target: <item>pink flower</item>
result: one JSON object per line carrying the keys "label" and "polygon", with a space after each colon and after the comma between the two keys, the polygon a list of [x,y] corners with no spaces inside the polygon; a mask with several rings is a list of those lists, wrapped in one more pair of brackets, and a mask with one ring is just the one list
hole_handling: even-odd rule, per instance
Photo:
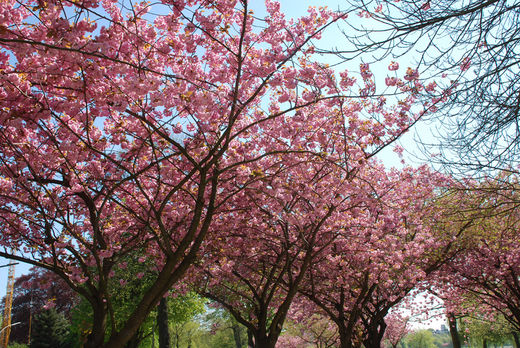
{"label": "pink flower", "polygon": [[339,74],[341,78],[340,84],[341,88],[345,89],[349,89],[351,87],[355,84],[355,78],[352,78],[348,76],[348,71],[344,71]]}
{"label": "pink flower", "polygon": [[366,80],[367,79],[371,78],[373,76],[370,70],[369,65],[370,64],[363,63],[361,64],[360,65],[360,71],[362,78]]}
{"label": "pink flower", "polygon": [[469,57],[465,57],[462,61],[461,66],[460,64],[461,71],[466,71],[470,68],[471,64],[471,59]]}
{"label": "pink flower", "polygon": [[175,134],[180,134],[182,131],[182,125],[179,123],[171,128],[174,128],[172,129]]}
{"label": "pink flower", "polygon": [[194,132],[196,129],[195,125],[192,123],[188,123],[186,126],[187,131],[190,132]]}
{"label": "pink flower", "polygon": [[395,71],[399,69],[399,63],[398,63],[394,61],[393,61],[389,64],[388,69],[388,70],[393,71]]}
{"label": "pink flower", "polygon": [[302,94],[302,98],[306,101],[308,102],[316,99],[317,97],[313,92],[309,91],[304,91]]}
{"label": "pink flower", "polygon": [[47,301],[43,307],[46,310],[48,310],[56,307],[56,304],[55,299],[51,299]]}
{"label": "pink flower", "polygon": [[432,82],[427,85],[426,86],[426,91],[434,91],[437,86],[438,85],[434,82]]}
{"label": "pink flower", "polygon": [[359,12],[358,15],[359,17],[364,18],[370,18],[371,16],[369,12],[365,10],[363,10]]}
{"label": "pink flower", "polygon": [[413,69],[409,67],[406,72],[404,79],[408,81],[416,80],[419,76],[418,70],[417,69]]}
{"label": "pink flower", "polygon": [[396,145],[393,150],[394,152],[400,156],[402,156],[404,149],[404,148],[398,145]]}
{"label": "pink flower", "polygon": [[387,86],[395,86],[397,83],[397,78],[393,77],[387,77],[386,79],[385,77],[385,82]]}
{"label": "pink flower", "polygon": [[285,92],[283,94],[282,93],[278,99],[278,102],[282,103],[288,101],[289,99],[289,93]]}

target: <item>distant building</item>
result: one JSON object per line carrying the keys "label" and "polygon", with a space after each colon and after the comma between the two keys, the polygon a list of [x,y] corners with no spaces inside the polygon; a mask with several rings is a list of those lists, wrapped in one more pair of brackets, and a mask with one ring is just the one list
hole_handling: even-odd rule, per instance
{"label": "distant building", "polygon": [[442,324],[441,325],[440,330],[434,330],[432,329],[431,331],[436,334],[448,334],[449,332],[449,331],[446,325]]}

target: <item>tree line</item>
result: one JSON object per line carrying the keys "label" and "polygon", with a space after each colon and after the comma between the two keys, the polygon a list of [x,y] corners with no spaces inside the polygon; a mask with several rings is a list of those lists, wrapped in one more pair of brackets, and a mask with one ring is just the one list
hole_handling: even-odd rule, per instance
{"label": "tree line", "polygon": [[[0,224],[2,231],[0,255],[50,271],[78,295],[87,310],[84,347],[126,347],[140,341],[154,311],[165,295],[198,293],[222,306],[247,332],[250,347],[274,347],[284,332],[286,321],[305,322],[316,312],[330,321],[335,339],[329,344],[344,347],[380,347],[389,324],[384,319],[418,286],[433,292],[445,300],[449,315],[461,315],[466,301],[477,301],[482,309],[501,314],[515,330],[520,330],[519,261],[516,241],[518,174],[513,161],[515,141],[495,141],[491,152],[507,150],[507,157],[466,156],[472,169],[497,169],[462,178],[426,167],[385,168],[376,157],[391,148],[401,153],[395,141],[425,118],[434,117],[447,108],[466,115],[458,130],[468,130],[476,113],[506,117],[481,120],[473,140],[463,145],[469,150],[507,129],[517,113],[513,96],[492,97],[493,109],[483,90],[501,94],[501,86],[490,84],[488,76],[508,78],[507,86],[514,86],[516,71],[516,2],[497,1],[461,3],[450,1],[364,3],[344,12],[319,7],[296,19],[287,19],[277,2],[265,1],[265,14],[255,15],[248,1],[169,1],[118,4],[108,0],[7,1],[0,3],[0,145]],[[369,63],[362,63],[357,71],[333,68],[321,58],[330,54],[349,64],[349,52],[319,47],[319,39],[335,26],[348,27],[355,11],[368,25],[374,21],[390,26],[388,38],[370,42],[371,31],[352,38],[355,53],[393,47],[415,48],[406,38],[418,32],[432,33],[417,66],[401,67],[397,58],[389,63],[387,76],[375,76]],[[454,22],[464,29],[485,18],[508,18],[498,31],[463,32],[445,52],[436,35]],[[443,66],[442,77],[424,79],[421,67],[433,46],[443,58],[464,43],[473,47],[452,64]],[[479,50],[500,58],[472,72]],[[455,103],[476,90],[478,103],[467,109]],[[498,46],[496,32],[512,39]],[[384,94],[379,85],[385,77]],[[447,165],[451,157],[441,157]]]}

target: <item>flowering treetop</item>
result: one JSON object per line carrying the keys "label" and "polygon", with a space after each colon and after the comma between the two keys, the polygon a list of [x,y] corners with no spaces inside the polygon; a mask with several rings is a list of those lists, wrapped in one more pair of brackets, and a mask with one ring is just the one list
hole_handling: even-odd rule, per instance
{"label": "flowering treetop", "polygon": [[[1,255],[53,270],[93,305],[93,331],[86,346],[102,347],[108,315],[113,312],[107,286],[114,266],[123,262],[126,255],[137,251],[157,264],[157,277],[122,327],[113,326],[107,346],[122,346],[137,329],[142,320],[169,288],[180,280],[194,260],[221,206],[261,174],[277,175],[269,171],[290,154],[321,158],[351,172],[406,130],[419,116],[410,111],[417,90],[404,83],[395,86],[404,94],[395,106],[362,98],[350,98],[355,81],[347,72],[336,73],[320,61],[311,44],[333,23],[344,20],[344,16],[324,8],[312,8],[301,19],[286,19],[275,1],[266,1],[267,15],[262,19],[255,18],[247,1],[165,1],[155,4],[144,2],[121,5],[114,1],[8,0],[0,4],[0,190]],[[368,67],[363,66],[361,86],[370,89],[373,83]],[[349,139],[338,152],[338,139]],[[415,84],[413,74],[404,80]],[[21,255],[10,253],[10,248],[21,251]]]}

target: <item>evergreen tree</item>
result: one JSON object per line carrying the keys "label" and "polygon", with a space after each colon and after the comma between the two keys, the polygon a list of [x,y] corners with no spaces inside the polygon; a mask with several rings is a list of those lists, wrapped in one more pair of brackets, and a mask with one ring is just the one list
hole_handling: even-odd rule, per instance
{"label": "evergreen tree", "polygon": [[54,309],[44,310],[35,317],[33,322],[30,348],[65,348],[67,344],[68,328],[68,323],[63,314],[59,313]]}

